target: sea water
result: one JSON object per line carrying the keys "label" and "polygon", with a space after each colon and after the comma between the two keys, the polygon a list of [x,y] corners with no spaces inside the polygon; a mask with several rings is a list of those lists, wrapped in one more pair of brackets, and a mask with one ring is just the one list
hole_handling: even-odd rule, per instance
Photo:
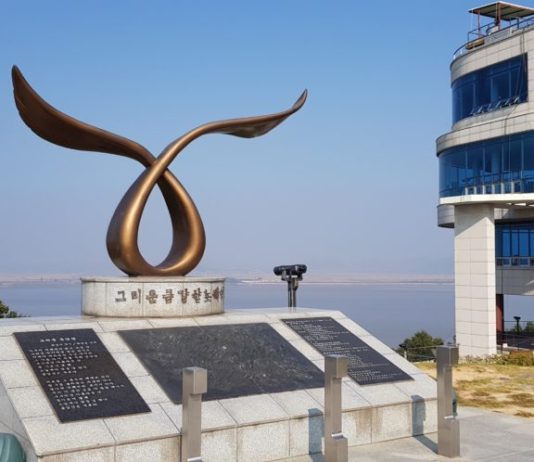
{"label": "sea water", "polygon": [[[446,341],[454,339],[454,285],[446,283],[404,283],[392,284],[370,283],[324,284],[303,282],[297,292],[297,301],[299,306],[308,308],[335,309],[341,311],[390,346],[395,347],[405,339],[420,330],[425,330],[432,335]],[[20,313],[31,316],[47,316],[78,315],[80,311],[81,288],[79,283],[51,283],[33,284],[22,284],[0,285],[0,299],[12,309]],[[287,285],[283,283],[241,283],[228,281],[226,285],[225,308],[249,309],[287,306]],[[514,314],[526,319],[534,319],[534,297],[505,297],[505,319],[513,319]]]}

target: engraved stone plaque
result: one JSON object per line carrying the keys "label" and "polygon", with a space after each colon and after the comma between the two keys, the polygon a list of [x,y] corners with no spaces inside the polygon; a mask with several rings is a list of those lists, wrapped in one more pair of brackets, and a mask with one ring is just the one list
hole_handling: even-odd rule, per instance
{"label": "engraved stone plaque", "polygon": [[224,279],[220,278],[148,277],[137,276],[131,277],[82,278],[82,313],[91,316],[99,316],[129,318],[176,317],[203,316],[224,312],[224,300],[225,296]]}
{"label": "engraved stone plaque", "polygon": [[306,358],[271,327],[265,323],[254,324],[219,325],[196,327],[183,327],[119,331],[121,336],[174,403],[181,404],[182,384],[182,368],[194,366],[208,369],[208,390],[202,400],[211,400],[266,393],[272,393],[324,386],[324,376],[321,370]]}
{"label": "engraved stone plaque", "polygon": [[14,334],[60,421],[65,422],[149,412],[149,408],[92,329],[76,329],[41,332],[20,332]]}
{"label": "engraved stone plaque", "polygon": [[347,356],[349,361],[348,375],[360,385],[376,384],[400,381],[413,380],[410,376],[388,360],[358,337],[330,317],[318,317],[316,318],[304,318],[282,319],[282,321],[302,337],[318,351],[325,356],[333,354]]}

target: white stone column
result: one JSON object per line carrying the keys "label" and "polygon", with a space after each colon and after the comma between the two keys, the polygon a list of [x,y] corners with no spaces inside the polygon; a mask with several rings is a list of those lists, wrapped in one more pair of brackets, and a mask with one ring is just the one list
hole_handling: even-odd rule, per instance
{"label": "white stone column", "polygon": [[461,356],[471,355],[476,356],[496,354],[496,299],[495,276],[495,242],[494,207],[490,204],[455,205],[455,314],[456,340],[460,347],[459,351]]}

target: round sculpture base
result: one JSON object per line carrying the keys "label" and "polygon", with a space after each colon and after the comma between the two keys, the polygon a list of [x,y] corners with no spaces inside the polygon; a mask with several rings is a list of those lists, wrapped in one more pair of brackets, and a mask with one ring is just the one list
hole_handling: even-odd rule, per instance
{"label": "round sculpture base", "polygon": [[132,318],[155,317],[189,317],[224,313],[224,278],[159,277],[95,277],[93,278],[82,278],[82,315]]}

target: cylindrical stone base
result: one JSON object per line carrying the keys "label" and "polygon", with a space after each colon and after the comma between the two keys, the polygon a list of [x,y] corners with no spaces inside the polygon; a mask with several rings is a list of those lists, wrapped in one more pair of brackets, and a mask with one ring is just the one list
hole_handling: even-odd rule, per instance
{"label": "cylindrical stone base", "polygon": [[93,278],[82,278],[82,314],[93,316],[122,317],[188,317],[224,313],[224,278],[157,277],[95,277]]}

